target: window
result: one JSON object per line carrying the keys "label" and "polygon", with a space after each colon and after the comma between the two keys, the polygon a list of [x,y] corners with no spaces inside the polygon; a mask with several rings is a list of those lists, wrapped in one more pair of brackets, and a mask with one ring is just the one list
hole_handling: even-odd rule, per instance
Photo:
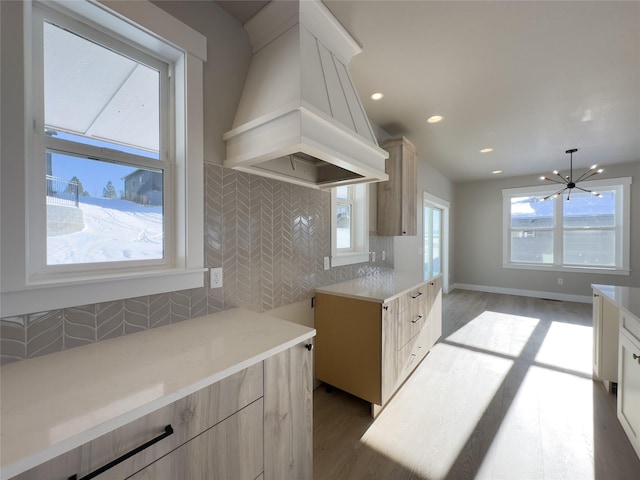
{"label": "window", "polygon": [[[44,101],[34,105],[35,130],[33,134],[34,159],[46,159],[46,198],[40,197],[46,202],[46,266],[58,265],[50,272],[67,270],[63,266],[107,263],[117,268],[119,263],[170,262],[171,236],[165,237],[165,231],[171,231],[172,211],[170,205],[164,206],[164,197],[171,199],[173,157],[167,146],[173,143],[167,123],[170,109],[168,64],[55,12],[38,11],[36,27],[42,27],[42,40],[38,31],[34,59],[43,66],[42,82],[34,82],[38,97],[42,96]],[[72,196],[73,204],[62,204]]]}
{"label": "window", "polygon": [[[436,197],[424,192],[423,207],[423,276],[424,280],[428,280],[445,273],[446,278],[446,251],[447,245],[444,236],[447,229],[448,221],[449,203]],[[443,284],[448,285],[448,279],[445,278]]]}
{"label": "window", "polygon": [[114,2],[108,7],[91,2],[46,2],[26,2],[24,13],[25,45],[25,143],[23,152],[26,165],[24,178],[15,171],[15,183],[24,185],[21,194],[11,196],[26,219],[25,231],[3,232],[3,264],[9,250],[23,255],[2,272],[3,316],[199,287],[203,285],[202,64],[206,57],[206,38],[148,2]]}
{"label": "window", "polygon": [[583,182],[584,188],[597,191],[602,197],[597,197],[581,191],[572,192],[569,202],[566,194],[543,201],[544,197],[552,193],[553,187],[529,187],[503,190],[504,216],[504,266],[508,268],[521,268],[563,270],[591,270],[595,272],[629,274],[629,192],[630,178]]}
{"label": "window", "polygon": [[442,225],[442,209],[434,205],[429,204],[424,206],[424,278],[429,279],[438,276],[441,272],[441,257]]}
{"label": "window", "polygon": [[364,184],[358,185],[340,186],[332,189],[332,266],[338,266],[369,261],[368,242],[368,186]]}

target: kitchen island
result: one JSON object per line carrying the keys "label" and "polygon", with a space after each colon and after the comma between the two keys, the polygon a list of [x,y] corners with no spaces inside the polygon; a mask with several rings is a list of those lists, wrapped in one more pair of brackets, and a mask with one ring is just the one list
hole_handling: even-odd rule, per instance
{"label": "kitchen island", "polygon": [[[640,288],[593,284],[594,295],[594,375],[602,380],[608,364],[614,364],[616,368],[615,380],[617,384],[617,417],[636,452],[640,458]],[[612,307],[603,307],[603,302],[609,302]]]}
{"label": "kitchen island", "polygon": [[419,275],[411,273],[388,272],[359,278],[316,289],[316,377],[327,384],[348,392],[371,403],[373,417],[377,415],[429,351],[442,334],[442,277],[426,281]]}
{"label": "kitchen island", "polygon": [[[165,461],[185,443],[193,450],[190,439],[221,424],[220,432],[228,434],[232,424],[225,424],[230,415],[251,408],[245,416],[238,415],[236,437],[247,444],[253,458],[254,472],[247,472],[247,476],[263,473],[265,478],[311,477],[312,380],[310,350],[310,339],[316,334],[313,329],[242,309],[235,309],[2,366],[1,372],[1,443],[2,455],[1,478],[68,478],[74,474],[81,476],[109,462],[147,440],[153,431],[163,432],[169,425],[176,433],[149,449],[157,452],[138,454],[98,478],[125,478],[161,458]],[[246,420],[258,416],[259,426],[245,428]],[[147,425],[154,415],[170,424]],[[294,462],[290,455],[296,455],[295,466],[303,471],[287,472]],[[224,453],[224,446],[212,440],[209,444]],[[236,464],[251,464],[240,457]],[[287,432],[287,438],[278,435],[279,430]],[[96,454],[99,446],[108,453]]]}

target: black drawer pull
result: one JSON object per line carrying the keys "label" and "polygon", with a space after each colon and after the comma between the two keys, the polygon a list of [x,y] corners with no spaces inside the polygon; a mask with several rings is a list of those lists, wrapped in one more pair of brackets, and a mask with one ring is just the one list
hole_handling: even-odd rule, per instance
{"label": "black drawer pull", "polygon": [[169,424],[164,429],[164,433],[143,444],[127,453],[94,471],[79,479],[78,478],[76,473],[67,479],[69,480],[89,480],[101,474],[115,466],[149,447],[174,433],[173,427]]}
{"label": "black drawer pull", "polygon": [[422,315],[418,315],[416,319],[411,321],[411,323],[416,323],[424,317]]}
{"label": "black drawer pull", "polygon": [[422,292],[419,292],[415,295],[410,296],[412,297],[410,298],[415,299],[417,298],[423,294]]}

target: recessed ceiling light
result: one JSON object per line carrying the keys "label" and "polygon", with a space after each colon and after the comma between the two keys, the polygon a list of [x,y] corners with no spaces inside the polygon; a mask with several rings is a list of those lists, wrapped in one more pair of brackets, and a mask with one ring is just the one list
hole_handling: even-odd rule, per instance
{"label": "recessed ceiling light", "polygon": [[493,151],[493,148],[484,148],[480,150],[480,153],[489,153]]}
{"label": "recessed ceiling light", "polygon": [[492,171],[492,174],[500,174],[504,171],[500,170],[496,170]]}
{"label": "recessed ceiling light", "polygon": [[443,117],[439,115],[436,115],[429,117],[427,120],[428,123],[437,123],[443,120]]}
{"label": "recessed ceiling light", "polygon": [[383,98],[384,96],[384,94],[380,92],[376,92],[371,95],[371,99],[375,101],[377,101]]}

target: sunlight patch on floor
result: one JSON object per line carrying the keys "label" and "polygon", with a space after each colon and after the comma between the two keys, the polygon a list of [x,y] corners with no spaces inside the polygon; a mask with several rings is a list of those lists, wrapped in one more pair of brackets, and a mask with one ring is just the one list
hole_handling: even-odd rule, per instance
{"label": "sunlight patch on floor", "polygon": [[477,348],[500,354],[516,357],[520,356],[531,335],[540,322],[537,318],[506,314],[489,311],[485,311],[445,339],[458,344]]}
{"label": "sunlight patch on floor", "polygon": [[[364,434],[360,441],[395,462],[428,478],[441,478],[445,476],[472,434],[476,424],[483,415],[513,365],[511,360],[446,344],[437,344],[417,370]],[[424,403],[415,403],[419,398],[424,399]],[[448,381],[454,374],[456,382]]]}
{"label": "sunlight patch on floor", "polygon": [[475,478],[510,478],[514,471],[526,472],[526,478],[565,478],[587,480],[594,479],[594,458],[592,380],[542,367],[532,366],[528,370],[514,396],[507,412]]}
{"label": "sunlight patch on floor", "polygon": [[592,327],[588,326],[557,322],[552,322],[535,358],[536,363],[547,365],[590,376],[593,368],[593,360],[592,339],[593,331]]}

